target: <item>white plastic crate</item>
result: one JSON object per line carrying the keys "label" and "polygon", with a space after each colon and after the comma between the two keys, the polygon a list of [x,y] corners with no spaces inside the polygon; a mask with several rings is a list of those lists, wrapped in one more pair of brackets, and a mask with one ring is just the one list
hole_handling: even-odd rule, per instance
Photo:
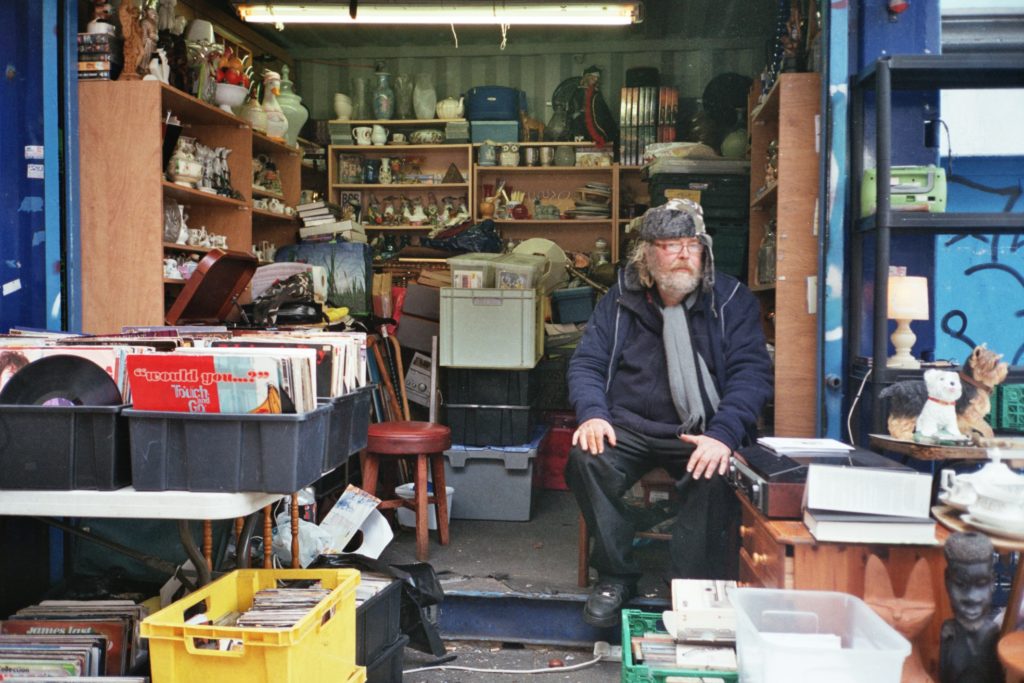
{"label": "white plastic crate", "polygon": [[536,366],[543,352],[543,298],[534,290],[441,288],[441,297],[439,354],[442,367],[513,369],[530,369]]}

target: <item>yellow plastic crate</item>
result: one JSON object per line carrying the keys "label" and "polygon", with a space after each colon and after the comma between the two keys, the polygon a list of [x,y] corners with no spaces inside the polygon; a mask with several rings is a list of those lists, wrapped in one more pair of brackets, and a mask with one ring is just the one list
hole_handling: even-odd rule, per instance
{"label": "yellow plastic crate", "polygon": [[[141,625],[141,635],[149,640],[152,683],[322,683],[342,681],[361,683],[365,680],[365,670],[355,664],[355,590],[360,580],[359,571],[350,569],[236,570],[146,618]],[[280,580],[318,580],[330,593],[293,627],[280,629],[186,624],[187,615],[203,612],[214,622],[229,613],[248,610],[258,590],[277,587]],[[233,650],[203,649],[196,644],[210,639],[239,641],[242,645]]]}

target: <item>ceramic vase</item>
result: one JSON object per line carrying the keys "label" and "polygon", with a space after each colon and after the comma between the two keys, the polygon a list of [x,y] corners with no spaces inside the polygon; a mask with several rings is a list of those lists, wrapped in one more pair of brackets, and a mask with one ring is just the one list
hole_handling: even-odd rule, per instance
{"label": "ceramic vase", "polygon": [[353,104],[351,99],[348,95],[341,93],[336,93],[334,97],[334,111],[338,120],[348,120],[351,118],[353,111]]}
{"label": "ceramic vase", "polygon": [[249,122],[254,131],[266,134],[267,130],[267,119],[266,114],[258,100],[252,98],[242,107],[240,116]]}
{"label": "ceramic vase", "polygon": [[413,90],[414,86],[412,78],[407,74],[400,74],[394,79],[395,101],[395,118],[400,119],[412,119],[414,115],[413,106]]}
{"label": "ceramic vase", "polygon": [[352,111],[351,115],[353,120],[365,120],[371,118],[372,112],[367,84],[367,79],[360,77],[352,78]]}
{"label": "ceramic vase", "polygon": [[293,83],[289,78],[289,66],[283,65],[282,72],[280,90],[277,100],[288,122],[288,128],[284,138],[289,145],[296,146],[299,132],[309,117],[309,113],[302,103],[302,98],[294,92]]}
{"label": "ceramic vase", "polygon": [[421,73],[416,75],[416,80],[413,92],[413,105],[415,114],[417,119],[429,120],[434,118],[437,101],[436,91],[434,86],[432,73]]}
{"label": "ceramic vase", "polygon": [[377,83],[373,93],[372,104],[374,118],[378,120],[389,120],[393,118],[395,107],[395,93],[390,83],[390,74],[386,72],[376,72]]}

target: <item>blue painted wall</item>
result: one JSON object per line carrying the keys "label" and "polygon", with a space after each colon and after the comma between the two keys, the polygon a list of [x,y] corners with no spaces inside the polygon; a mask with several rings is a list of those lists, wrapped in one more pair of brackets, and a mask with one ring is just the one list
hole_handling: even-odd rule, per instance
{"label": "blue painted wall", "polygon": [[[934,323],[936,335],[936,357],[963,361],[973,344],[986,343],[992,349],[1004,354],[1004,359],[1016,365],[1024,363],[1024,235],[947,235],[935,239]],[[1016,199],[1011,209],[1015,213],[1024,213],[1024,159],[1023,157],[956,157],[953,166],[954,173],[993,190],[987,191],[955,182],[949,184],[948,211],[1004,211]],[[945,316],[950,316],[944,327],[941,322]]]}

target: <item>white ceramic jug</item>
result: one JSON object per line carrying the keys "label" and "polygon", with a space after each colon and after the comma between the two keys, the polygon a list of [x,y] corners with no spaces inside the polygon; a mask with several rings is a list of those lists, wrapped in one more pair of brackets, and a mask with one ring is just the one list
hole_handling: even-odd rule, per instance
{"label": "white ceramic jug", "polygon": [[341,93],[336,93],[334,97],[334,109],[338,120],[348,120],[351,116],[353,107],[351,99],[348,95]]}
{"label": "white ceramic jug", "polygon": [[372,129],[367,126],[360,126],[352,129],[352,135],[357,145],[369,145],[371,142],[371,135]]}
{"label": "white ceramic jug", "polygon": [[372,126],[371,141],[373,145],[385,145],[389,136],[389,132],[387,128],[376,124]]}

